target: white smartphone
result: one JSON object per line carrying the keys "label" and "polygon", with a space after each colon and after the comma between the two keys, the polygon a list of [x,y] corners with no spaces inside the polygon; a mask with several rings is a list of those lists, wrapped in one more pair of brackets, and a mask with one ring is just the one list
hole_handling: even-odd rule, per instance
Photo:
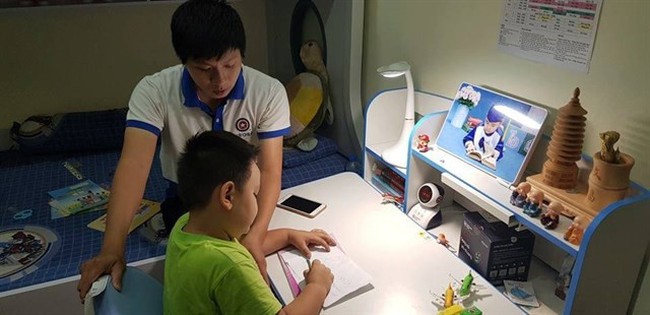
{"label": "white smartphone", "polygon": [[323,210],[326,208],[325,204],[299,196],[292,194],[288,194],[280,199],[278,203],[278,207],[306,216],[312,218],[319,214]]}

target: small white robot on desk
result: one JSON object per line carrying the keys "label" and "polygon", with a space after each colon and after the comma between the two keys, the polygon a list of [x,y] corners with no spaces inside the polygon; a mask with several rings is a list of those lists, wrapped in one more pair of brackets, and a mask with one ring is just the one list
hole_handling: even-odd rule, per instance
{"label": "small white robot on desk", "polygon": [[409,218],[410,217],[423,228],[427,230],[439,226],[442,222],[442,213],[439,206],[443,199],[444,193],[444,189],[439,185],[431,183],[426,183],[419,187],[417,193],[418,203],[413,206],[408,213]]}

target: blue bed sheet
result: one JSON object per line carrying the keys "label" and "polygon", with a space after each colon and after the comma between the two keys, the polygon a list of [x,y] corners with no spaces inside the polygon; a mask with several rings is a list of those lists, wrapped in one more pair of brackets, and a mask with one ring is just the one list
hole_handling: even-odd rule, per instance
{"label": "blue bed sheet", "polygon": [[[50,214],[48,191],[75,184],[79,182],[62,164],[67,161],[77,165],[84,179],[89,179],[102,186],[110,186],[119,156],[119,150],[101,152],[47,155],[26,155],[12,151],[0,152],[0,231],[31,226],[44,227],[54,232],[58,241],[58,249],[53,254],[19,274],[8,277],[1,277],[2,266],[0,266],[0,295],[7,291],[77,275],[81,263],[98,253],[102,243],[103,234],[85,226],[102,215],[103,211],[80,214],[52,220]],[[327,156],[313,155],[308,159],[283,169],[282,188],[286,188],[343,172],[347,161],[345,157],[328,147],[319,149]],[[151,242],[134,231],[127,238],[125,258],[127,263],[164,255],[166,247]],[[160,201],[164,199],[167,182],[162,176],[158,156],[155,156],[144,197],[151,200]],[[14,219],[14,213],[30,208],[33,212],[32,216],[21,220]],[[284,153],[294,161],[301,158],[300,153],[289,150]],[[337,146],[330,140],[323,140],[319,146]],[[0,247],[3,241],[0,235]]]}

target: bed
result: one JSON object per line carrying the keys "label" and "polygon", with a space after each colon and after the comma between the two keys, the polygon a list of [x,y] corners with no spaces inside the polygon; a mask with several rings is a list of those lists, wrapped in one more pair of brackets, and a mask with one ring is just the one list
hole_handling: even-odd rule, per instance
{"label": "bed", "polygon": [[[124,121],[124,110],[68,114],[60,123],[56,135],[48,144],[31,151],[15,150],[0,152],[0,297],[8,296],[32,286],[41,286],[49,282],[77,275],[81,263],[96,254],[100,250],[103,234],[85,226],[102,215],[103,211],[84,213],[57,219],[51,219],[48,191],[71,185],[80,182],[71,169],[76,170],[84,179],[89,179],[101,186],[109,187],[119,158]],[[318,135],[319,143],[314,151],[308,152],[285,148],[283,160],[282,189],[343,172],[348,159],[339,153],[336,141]],[[135,230],[127,238],[125,260],[130,263],[164,255],[165,246],[150,241]],[[161,173],[159,158],[156,153],[144,196],[147,200],[163,201],[167,184]],[[11,254],[17,250],[39,252],[32,256]],[[36,236],[36,240],[27,238],[20,230]],[[31,210],[31,216],[25,216],[24,210]],[[76,126],[65,131],[63,126]]]}

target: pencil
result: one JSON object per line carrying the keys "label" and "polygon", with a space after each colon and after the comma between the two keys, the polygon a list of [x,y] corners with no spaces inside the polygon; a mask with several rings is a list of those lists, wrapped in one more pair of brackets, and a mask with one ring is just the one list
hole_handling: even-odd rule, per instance
{"label": "pencil", "polygon": [[307,263],[308,269],[310,272],[311,270],[311,266],[312,264],[309,258],[305,258]]}

